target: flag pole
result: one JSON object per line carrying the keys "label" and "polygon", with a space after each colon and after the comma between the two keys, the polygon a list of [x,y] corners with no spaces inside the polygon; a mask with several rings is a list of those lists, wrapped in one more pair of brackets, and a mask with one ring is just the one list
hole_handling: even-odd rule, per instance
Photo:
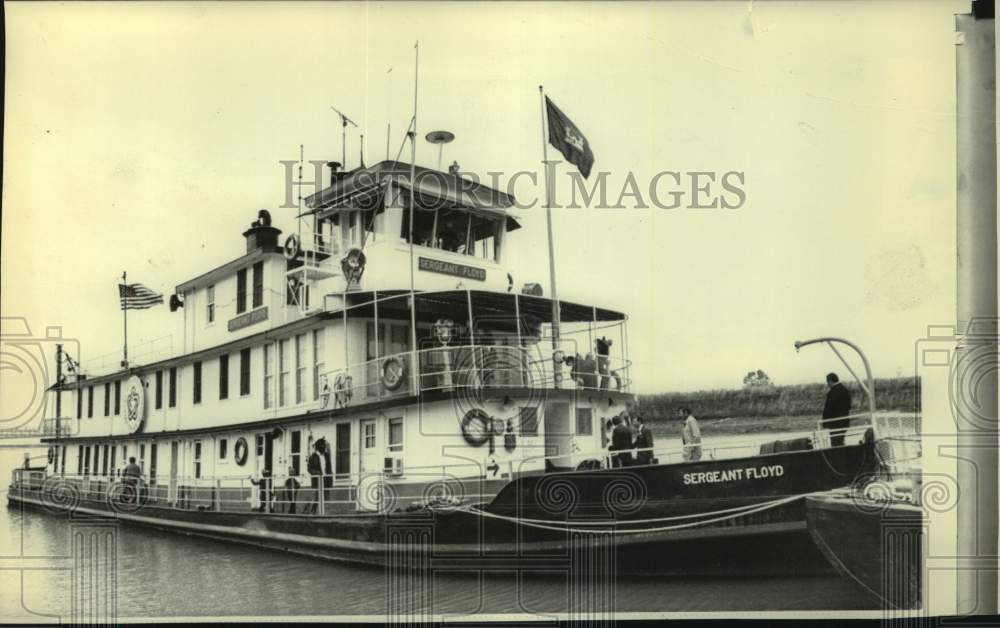
{"label": "flag pole", "polygon": [[[127,338],[127,309],[125,301],[120,290],[120,302],[123,312],[124,327],[123,348],[123,360],[122,365],[123,369],[128,369]],[[127,271],[123,271],[122,280],[125,292],[128,290],[127,283]]]}
{"label": "flag pole", "polygon": [[[543,153],[543,173],[545,184],[545,203],[547,228],[551,298],[552,302],[552,344],[553,350],[558,350],[559,346],[560,326],[560,308],[556,285],[556,277],[551,207],[551,201],[547,152],[548,137],[546,131],[546,110],[543,86],[539,85],[541,109]],[[554,369],[559,367],[555,364]],[[555,381],[557,387],[559,382]]]}

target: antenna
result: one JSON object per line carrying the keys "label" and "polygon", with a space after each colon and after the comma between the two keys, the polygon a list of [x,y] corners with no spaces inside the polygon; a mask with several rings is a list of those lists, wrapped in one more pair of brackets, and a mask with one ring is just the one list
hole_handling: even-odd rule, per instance
{"label": "antenna", "polygon": [[359,126],[345,114],[331,105],[331,109],[341,118],[342,124],[342,161],[346,171],[346,129],[348,124],[350,124],[356,128]]}
{"label": "antenna", "polygon": [[436,131],[432,131],[425,136],[426,141],[432,144],[437,144],[439,148],[438,170],[441,169],[443,146],[451,142],[455,139],[455,135],[449,131],[441,130]]}

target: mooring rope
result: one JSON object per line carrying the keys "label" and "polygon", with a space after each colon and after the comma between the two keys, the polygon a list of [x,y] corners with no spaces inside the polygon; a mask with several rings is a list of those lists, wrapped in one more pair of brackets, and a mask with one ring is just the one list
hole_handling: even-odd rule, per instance
{"label": "mooring rope", "polygon": [[[738,517],[768,510],[821,492],[790,496],[755,505],[748,508],[740,507],[739,512],[732,512],[738,509],[730,509],[701,514],[710,515],[719,513],[734,513],[708,519],[687,523],[649,528],[621,530],[611,530],[596,528],[581,528],[571,527],[574,523],[512,517],[488,512],[470,506],[461,510],[484,517],[509,521],[524,526],[561,532],[587,532],[601,534],[634,534],[660,532],[688,528],[733,519]],[[681,516],[629,521],[601,522],[593,522],[585,525],[626,525],[632,523],[666,521],[678,520],[684,518],[691,518],[690,514]]]}

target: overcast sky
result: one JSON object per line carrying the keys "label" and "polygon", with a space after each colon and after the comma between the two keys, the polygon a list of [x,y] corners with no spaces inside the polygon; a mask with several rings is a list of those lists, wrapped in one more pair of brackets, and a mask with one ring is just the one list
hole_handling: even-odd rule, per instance
{"label": "overcast sky", "polygon": [[[53,324],[81,342],[85,359],[121,350],[121,323],[116,284],[123,269],[132,279],[169,295],[177,284],[243,253],[242,232],[260,208],[270,208],[278,227],[293,228],[294,211],[279,208],[284,198],[282,160],[297,158],[300,142],[308,159],[340,158],[340,129],[331,104],[351,115],[365,130],[368,162],[385,158],[387,123],[395,156],[412,109],[414,40],[420,39],[419,134],[446,128],[457,135],[443,157],[470,172],[539,170],[541,157],[539,84],[586,135],[615,201],[629,172],[645,187],[658,171],[742,171],[746,201],[739,209],[641,209],[628,197],[625,209],[556,210],[554,217],[560,297],[625,310],[639,393],[737,386],[748,369],[765,369],[778,384],[816,381],[839,364],[822,348],[795,355],[793,340],[821,335],[845,336],[864,346],[879,377],[914,373],[914,345],[929,325],[954,321],[955,95],[953,13],[968,11],[967,2],[888,3],[866,2],[659,4],[406,4],[383,4],[5,4],[7,37],[2,253],[2,315],[26,317],[36,336]],[[513,235],[511,267],[517,283],[547,283],[544,212],[537,208],[520,211],[524,228]],[[131,342],[181,335],[180,318],[163,307],[129,316]],[[556,197],[568,202],[570,165],[558,165]],[[421,140],[416,161],[435,167],[437,151]],[[540,188],[525,181],[514,190],[525,201],[541,195]],[[352,129],[347,166],[357,166],[358,136]]]}

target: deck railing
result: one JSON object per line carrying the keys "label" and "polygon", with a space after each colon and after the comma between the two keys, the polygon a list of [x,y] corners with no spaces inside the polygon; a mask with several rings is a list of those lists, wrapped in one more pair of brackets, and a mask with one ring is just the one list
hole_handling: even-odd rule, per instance
{"label": "deck railing", "polygon": [[343,407],[361,402],[411,395],[422,392],[468,388],[518,388],[541,389],[553,388],[626,391],[630,389],[630,361],[603,355],[594,360],[577,362],[565,359],[569,354],[560,352],[563,357],[557,364],[550,350],[534,345],[523,346],[462,344],[435,347],[395,353],[324,373],[320,376],[321,407],[325,409]]}
{"label": "deck railing", "polygon": [[[619,460],[627,454],[631,461],[629,466],[677,463],[692,459],[693,450],[673,438],[669,443],[645,449],[577,451],[499,461],[497,469],[472,461],[458,463],[409,467],[395,471],[382,469],[354,473],[317,476],[278,474],[272,476],[224,475],[210,477],[168,476],[145,477],[134,480],[114,475],[49,475],[45,469],[15,469],[12,475],[12,487],[36,492],[54,504],[73,503],[76,499],[105,502],[120,512],[133,511],[148,506],[215,512],[246,512],[257,511],[301,515],[322,515],[383,512],[433,505],[452,505],[489,501],[508,481],[525,475],[542,473],[547,469],[608,468],[620,466]],[[729,439],[713,443],[713,437],[704,438],[697,446],[700,460],[719,460],[763,455],[775,440],[775,434],[736,441]],[[862,441],[871,426],[865,422],[844,428],[845,445],[852,445]],[[826,429],[812,432],[804,449],[829,448]]]}

